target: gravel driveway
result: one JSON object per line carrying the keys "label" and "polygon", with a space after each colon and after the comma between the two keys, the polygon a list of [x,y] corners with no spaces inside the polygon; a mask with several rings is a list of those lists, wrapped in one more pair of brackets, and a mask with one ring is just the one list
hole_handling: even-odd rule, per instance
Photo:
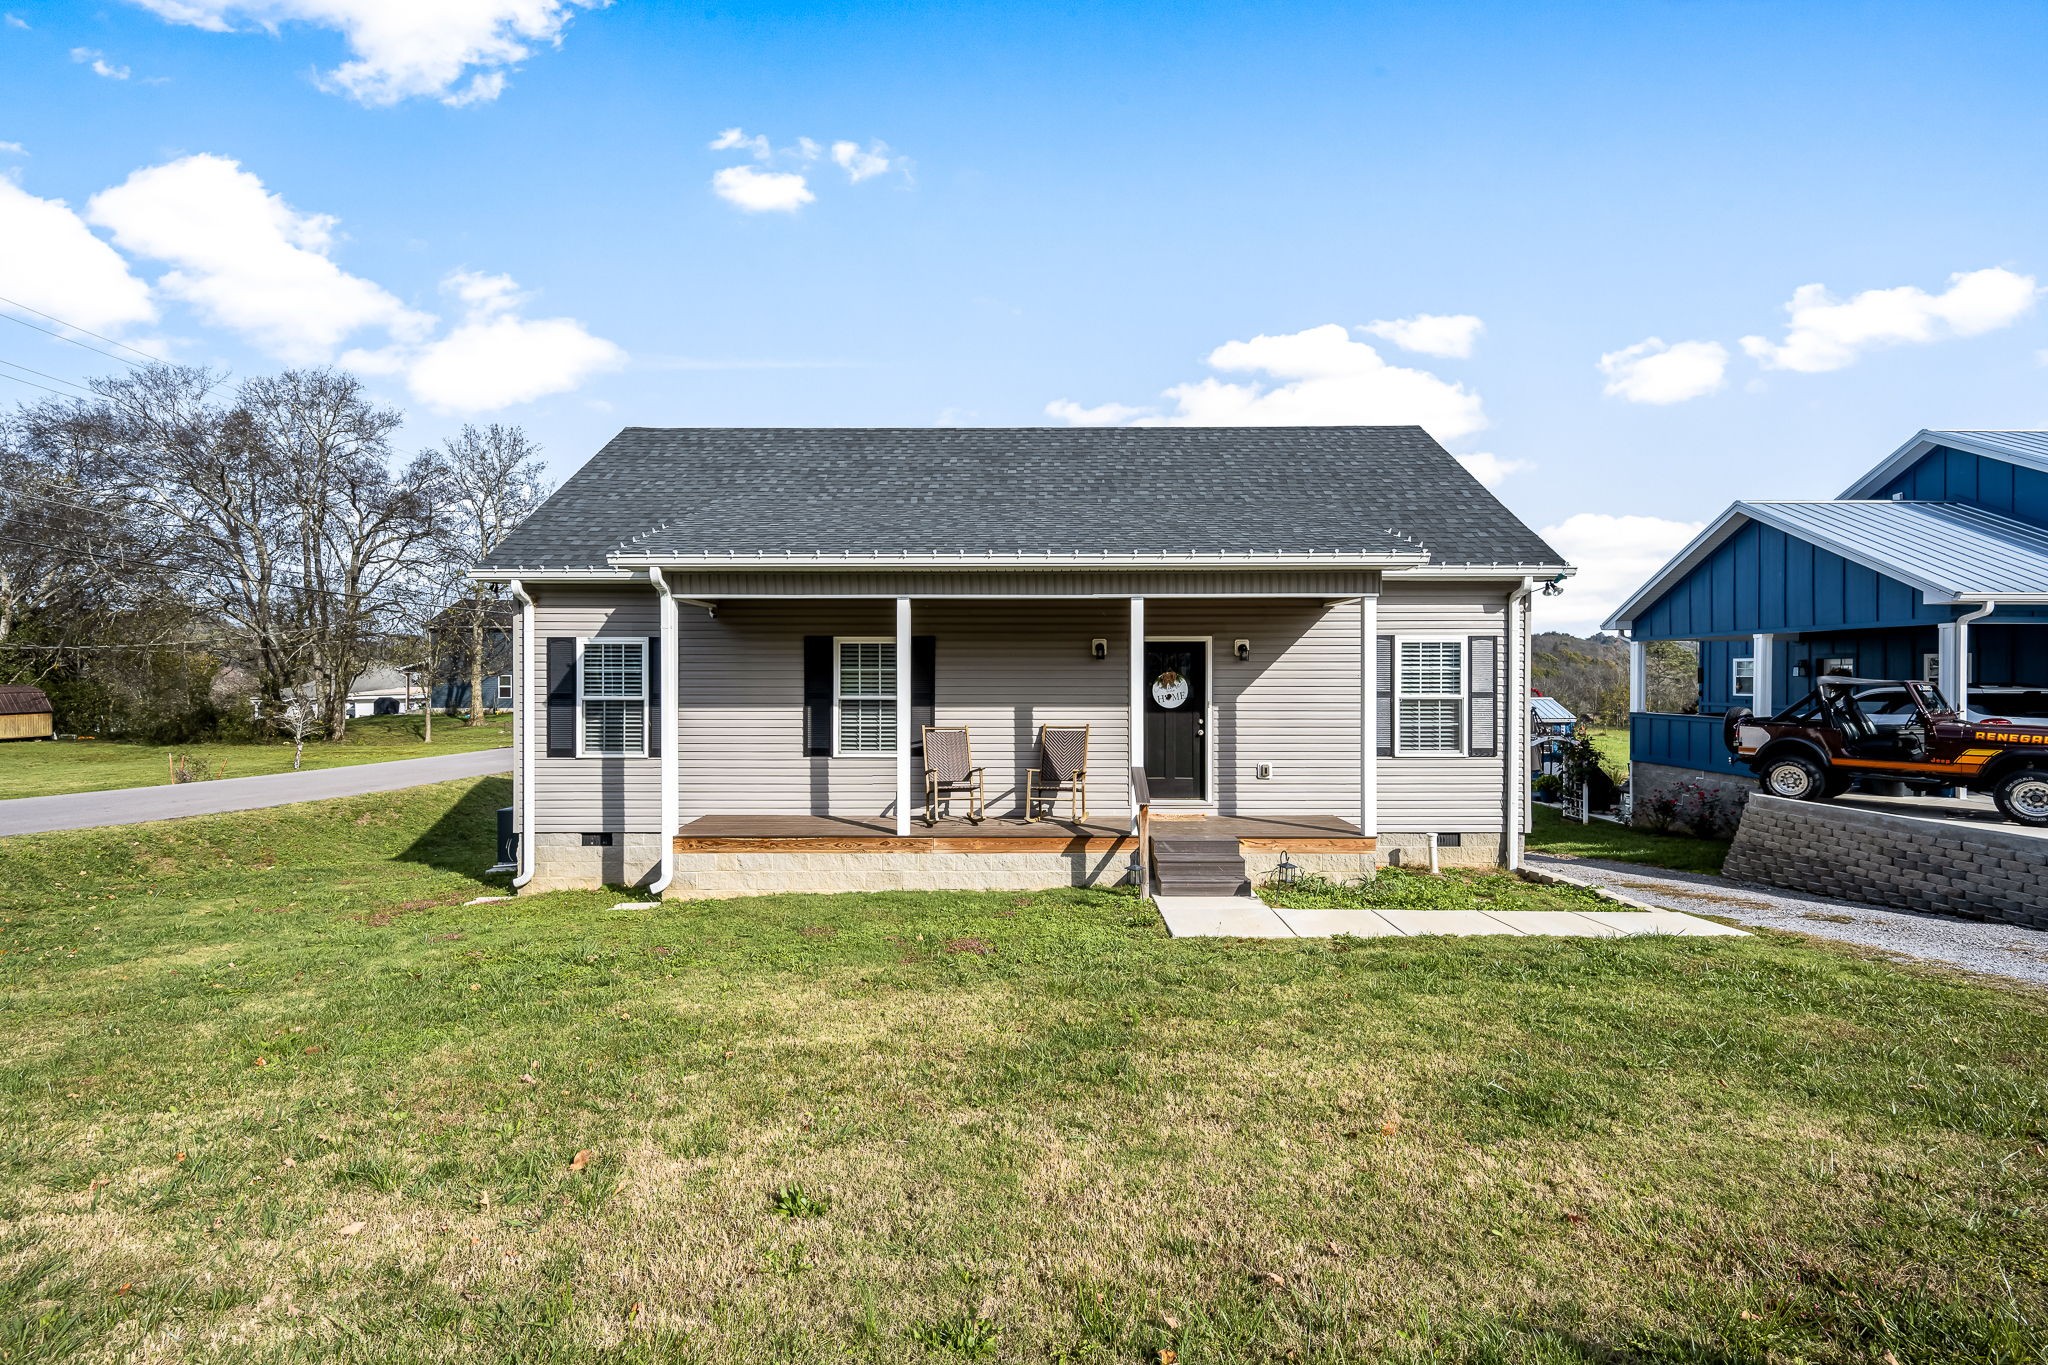
{"label": "gravel driveway", "polygon": [[1773,928],[1840,940],[1913,958],[2048,987],[2048,932],[1992,923],[1916,914],[1843,902],[1709,876],[1638,865],[1586,859],[1571,859],[1530,853],[1529,865],[1603,885],[1650,905],[1724,918],[1740,924]]}

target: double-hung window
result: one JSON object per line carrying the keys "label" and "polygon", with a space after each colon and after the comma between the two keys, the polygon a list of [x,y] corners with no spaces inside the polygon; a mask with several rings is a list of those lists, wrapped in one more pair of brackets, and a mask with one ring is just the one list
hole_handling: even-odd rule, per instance
{"label": "double-hung window", "polygon": [[1467,685],[1463,637],[1396,637],[1395,750],[1400,755],[1456,755],[1464,753]]}
{"label": "double-hung window", "polygon": [[884,639],[839,638],[834,640],[835,755],[894,755],[897,747],[897,662],[895,641]]}
{"label": "double-hung window", "polygon": [[579,754],[584,757],[646,757],[647,748],[647,647],[645,639],[593,639],[581,640],[579,651],[579,703],[580,707]]}
{"label": "double-hung window", "polygon": [[1755,689],[1755,659],[1751,657],[1735,657],[1733,661],[1732,694],[1738,696],[1753,696]]}

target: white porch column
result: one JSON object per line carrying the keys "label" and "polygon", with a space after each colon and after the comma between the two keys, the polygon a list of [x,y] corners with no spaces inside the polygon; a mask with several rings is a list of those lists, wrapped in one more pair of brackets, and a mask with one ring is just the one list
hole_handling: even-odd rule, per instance
{"label": "white porch column", "polygon": [[677,680],[680,674],[678,656],[678,608],[660,567],[649,567],[649,577],[659,595],[658,604],[659,638],[659,711],[651,722],[660,726],[660,786],[661,840],[660,870],[649,891],[657,897],[665,893],[674,876],[674,841],[679,823],[679,761]]}
{"label": "white porch column", "polygon": [[1769,717],[1776,712],[1774,678],[1774,634],[1758,633],[1752,636],[1753,682],[1751,709],[1758,717]]}
{"label": "white porch column", "polygon": [[[1146,762],[1143,700],[1144,692],[1145,599],[1140,595],[1129,598],[1130,612],[1130,628],[1129,758],[1131,768],[1143,768]],[[1133,830],[1137,829],[1135,808],[1132,812]]]}
{"label": "white porch column", "polygon": [[911,832],[912,755],[911,750],[911,598],[898,596],[895,600],[896,718],[896,834],[906,838]]}
{"label": "white porch column", "polygon": [[1628,678],[1628,709],[1632,714],[1647,711],[1647,656],[1644,642],[1631,638],[1628,643],[1629,651]]}
{"label": "white porch column", "polygon": [[1937,683],[1950,704],[1960,709],[1967,706],[1966,698],[1960,697],[1956,680],[1964,675],[1959,660],[1968,629],[1955,622],[1948,622],[1937,625]]}
{"label": "white porch column", "polygon": [[1359,825],[1362,835],[1376,838],[1378,833],[1377,774],[1378,747],[1377,594],[1361,597],[1360,710],[1361,739],[1359,759],[1360,783]]}

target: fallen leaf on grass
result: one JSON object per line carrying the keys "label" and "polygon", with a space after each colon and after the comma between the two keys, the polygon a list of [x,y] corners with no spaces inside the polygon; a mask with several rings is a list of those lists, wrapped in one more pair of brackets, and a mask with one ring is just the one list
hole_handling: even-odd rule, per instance
{"label": "fallen leaf on grass", "polygon": [[358,1220],[345,1225],[338,1230],[337,1235],[347,1237],[351,1237],[359,1234],[366,1229],[365,1221]]}
{"label": "fallen leaf on grass", "polygon": [[1179,1358],[1176,1351],[1171,1348],[1160,1348],[1158,1352],[1159,1365],[1175,1365]]}
{"label": "fallen leaf on grass", "polygon": [[590,1149],[582,1149],[576,1152],[569,1166],[570,1172],[579,1172],[585,1169],[592,1159],[593,1154]]}
{"label": "fallen leaf on grass", "polygon": [[538,1079],[529,1073],[522,1073],[518,1079],[520,1083],[531,1086],[538,1084]]}

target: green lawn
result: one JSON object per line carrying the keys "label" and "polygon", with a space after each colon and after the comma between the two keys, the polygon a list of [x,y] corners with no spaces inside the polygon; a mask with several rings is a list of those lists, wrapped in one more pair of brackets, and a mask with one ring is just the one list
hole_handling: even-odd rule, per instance
{"label": "green lawn", "polygon": [[1599,820],[1584,824],[1564,819],[1555,809],[1538,804],[1534,810],[1534,828],[1525,845],[1531,851],[1564,857],[1593,858],[1660,866],[1678,870],[1719,874],[1730,846],[1729,841],[1652,833]]}
{"label": "green lawn", "polygon": [[1587,888],[1558,884],[1535,884],[1508,873],[1449,870],[1438,876],[1391,867],[1381,869],[1371,882],[1341,882],[1311,874],[1290,885],[1267,884],[1257,887],[1257,893],[1267,904],[1282,908],[1324,909],[1365,908],[1428,910],[1514,909],[1519,910],[1614,910],[1619,907]]}
{"label": "green lawn", "polygon": [[1618,781],[1628,775],[1630,763],[1630,732],[1626,725],[1616,727],[1584,726],[1581,733],[1591,739],[1605,769]]}
{"label": "green lawn", "polygon": [[1116,892],[788,897],[613,910],[618,894],[559,894],[477,906],[499,779],[167,825],[0,839],[0,1361],[1003,1361],[1196,1362],[2014,1362],[2048,1362],[2048,1006],[2041,997],[1792,939],[1169,940],[1146,905]]}
{"label": "green lawn", "polygon": [[[200,757],[221,776],[236,777],[290,771],[293,747],[289,740],[269,743],[208,743],[161,746],[102,740],[0,743],[0,799],[164,784],[170,781],[169,760],[173,754]],[[484,725],[470,729],[459,719],[435,716],[432,745],[422,742],[423,719],[417,715],[364,718],[349,722],[346,739],[338,743],[308,741],[302,767],[307,770],[502,747],[511,743],[511,716],[486,716]]]}

